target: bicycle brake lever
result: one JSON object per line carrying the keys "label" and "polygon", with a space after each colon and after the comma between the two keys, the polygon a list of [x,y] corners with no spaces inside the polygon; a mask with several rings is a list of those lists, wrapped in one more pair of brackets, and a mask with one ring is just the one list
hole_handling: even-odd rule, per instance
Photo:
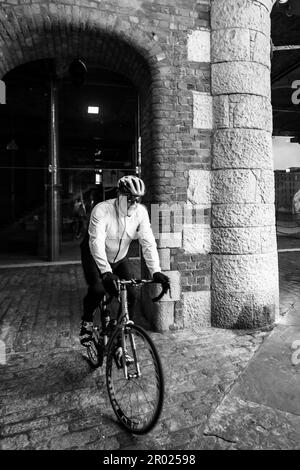
{"label": "bicycle brake lever", "polygon": [[169,289],[170,291],[170,286],[166,287],[162,286],[162,290],[160,294],[156,297],[151,300],[154,302],[158,302],[168,291]]}

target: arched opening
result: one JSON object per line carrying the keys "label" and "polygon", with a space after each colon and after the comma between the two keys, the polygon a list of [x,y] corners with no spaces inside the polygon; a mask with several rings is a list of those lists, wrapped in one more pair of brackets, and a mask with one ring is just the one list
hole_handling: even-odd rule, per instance
{"label": "arched opening", "polygon": [[300,228],[298,224],[299,218],[297,214],[297,209],[293,203],[293,199],[300,187],[300,170],[299,95],[300,48],[299,44],[300,8],[297,3],[288,1],[282,4],[278,2],[274,5],[271,15],[273,51],[271,80],[272,84],[273,124],[273,143],[276,195],[276,209],[278,244],[279,249],[300,248]]}
{"label": "arched opening", "polygon": [[[3,262],[27,260],[50,260],[57,261],[78,259],[79,254],[78,245],[85,231],[89,212],[95,203],[115,196],[114,188],[119,177],[129,173],[141,172],[141,162],[139,150],[139,116],[137,87],[124,76],[106,69],[85,66],[83,61],[75,61],[72,66],[66,62],[63,72],[59,70],[56,61],[52,59],[45,59],[24,64],[8,72],[3,78],[6,88],[6,105],[1,107],[0,142],[2,156],[1,163],[1,254]],[[56,172],[55,188],[51,187],[51,175]],[[57,201],[51,201],[53,191]]]}
{"label": "arched opening", "polygon": [[299,315],[297,315],[297,305],[300,301],[298,294],[298,287],[293,285],[292,279],[297,279],[299,275],[298,271],[300,252],[300,209],[299,205],[300,195],[300,135],[299,131],[300,121],[299,94],[300,82],[300,7],[299,2],[292,0],[284,2],[275,2],[271,14],[272,62],[272,71],[271,75],[272,91],[273,123],[273,151],[275,178],[276,225],[279,266],[280,292],[280,323],[292,325],[299,324]]}

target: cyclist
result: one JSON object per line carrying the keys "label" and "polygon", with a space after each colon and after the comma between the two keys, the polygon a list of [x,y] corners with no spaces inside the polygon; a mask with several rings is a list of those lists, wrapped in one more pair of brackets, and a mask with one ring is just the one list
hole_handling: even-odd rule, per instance
{"label": "cyclist", "polygon": [[[169,288],[169,278],[161,272],[159,258],[155,240],[151,227],[147,210],[140,202],[145,193],[145,184],[138,176],[129,175],[121,178],[117,184],[117,197],[97,204],[92,211],[87,235],[81,244],[81,258],[86,281],[88,285],[88,290],[83,302],[83,313],[80,332],[80,341],[83,346],[87,346],[91,340],[93,328],[93,315],[96,308],[106,291],[111,296],[115,296],[117,292],[117,280],[120,278],[128,280],[133,278],[130,262],[126,256],[132,240],[137,238],[141,245],[144,259],[154,281],[162,284],[164,288]],[[129,316],[132,316],[134,304],[136,299],[134,288],[128,288],[128,296]],[[123,354],[121,349],[118,354]]]}

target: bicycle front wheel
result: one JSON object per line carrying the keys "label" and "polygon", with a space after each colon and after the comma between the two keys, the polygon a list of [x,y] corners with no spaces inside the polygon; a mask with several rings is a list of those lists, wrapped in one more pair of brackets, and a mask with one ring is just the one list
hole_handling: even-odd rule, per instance
{"label": "bicycle front wheel", "polygon": [[106,369],[107,389],[113,409],[122,426],[134,434],[143,434],[148,432],[154,427],[158,420],[162,410],[164,394],[164,382],[162,366],[158,353],[152,340],[145,330],[136,325],[132,324],[125,327],[125,331],[123,337],[125,348],[132,360],[127,362],[127,378],[125,375],[123,366],[116,360],[115,353],[117,348],[120,344],[120,330],[116,331],[111,339],[107,356]]}

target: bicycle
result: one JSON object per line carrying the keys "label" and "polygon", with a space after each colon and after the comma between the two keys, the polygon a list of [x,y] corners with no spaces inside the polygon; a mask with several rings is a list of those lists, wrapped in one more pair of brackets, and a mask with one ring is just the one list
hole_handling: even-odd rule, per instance
{"label": "bicycle", "polygon": [[[107,305],[112,301],[112,297],[108,299],[104,297],[99,306],[100,317],[103,321],[102,328],[94,322],[92,341],[87,348],[89,360],[94,367],[102,366],[106,355],[106,383],[111,405],[116,416],[122,426],[134,434],[143,434],[149,432],[156,424],[162,411],[164,395],[164,379],[162,365],[156,348],[152,340],[146,331],[129,319],[127,299],[127,286],[139,287],[146,284],[153,283],[153,281],[132,279],[132,280],[118,280],[118,298],[119,308],[117,320],[112,320]],[[151,300],[155,302],[159,301],[169,288],[163,288],[159,295]],[[122,349],[121,365],[116,359],[116,351],[121,345]],[[129,363],[127,353],[132,358]]]}

